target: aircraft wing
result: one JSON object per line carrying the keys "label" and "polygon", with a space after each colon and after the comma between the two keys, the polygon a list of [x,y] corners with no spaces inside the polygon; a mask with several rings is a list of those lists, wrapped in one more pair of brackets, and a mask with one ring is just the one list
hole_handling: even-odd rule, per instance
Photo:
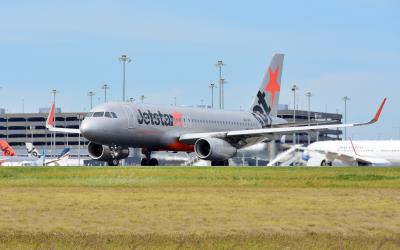
{"label": "aircraft wing", "polygon": [[54,123],[55,109],[54,104],[53,102],[50,112],[46,121],[46,128],[50,130],[48,131],[54,132],[69,133],[80,134],[80,129],[61,128],[55,127],[54,128]]}
{"label": "aircraft wing", "polygon": [[305,126],[283,127],[273,128],[253,129],[245,130],[229,131],[206,133],[190,133],[184,134],[179,137],[179,140],[185,143],[192,143],[201,138],[211,137],[215,137],[226,140],[232,142],[237,145],[242,146],[247,146],[251,140],[251,143],[255,143],[267,140],[268,139],[272,139],[276,136],[279,136],[296,132],[304,132],[317,131],[327,129],[332,129],[361,126],[372,124],[378,121],[383,108],[386,101],[385,97],[378,110],[373,118],[368,122],[361,123],[339,124],[318,125],[310,126]]}

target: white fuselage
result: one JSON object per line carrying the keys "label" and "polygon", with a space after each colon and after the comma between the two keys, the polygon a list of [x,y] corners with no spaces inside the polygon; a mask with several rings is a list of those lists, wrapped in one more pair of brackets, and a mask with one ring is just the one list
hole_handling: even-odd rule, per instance
{"label": "white fuselage", "polygon": [[[400,140],[361,140],[359,141],[322,141],[313,143],[308,146],[306,152],[308,155],[308,165],[320,165],[319,163],[323,160],[327,160],[331,162],[335,160],[342,162],[342,164],[348,164],[353,165],[358,162],[352,162],[339,159],[341,155],[350,156],[357,158],[362,158],[369,159],[376,162],[376,164],[372,163],[371,165],[382,165],[379,163],[388,162],[392,165],[400,164]],[[326,152],[325,155],[322,151]],[[337,155],[336,157],[331,155]]]}

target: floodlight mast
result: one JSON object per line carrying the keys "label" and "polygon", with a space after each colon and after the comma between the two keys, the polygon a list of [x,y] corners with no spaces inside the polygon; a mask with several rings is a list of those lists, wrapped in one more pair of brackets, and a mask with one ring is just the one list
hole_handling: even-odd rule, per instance
{"label": "floodlight mast", "polygon": [[144,99],[148,98],[143,95],[140,96],[141,103],[144,103]]}
{"label": "floodlight mast", "polygon": [[[291,91],[293,91],[294,104],[293,113],[293,122],[295,125],[296,121],[296,91],[300,89],[298,87],[297,85],[293,85],[291,89]],[[293,143],[295,146],[296,142],[296,133],[293,133]]]}
{"label": "floodlight mast", "polygon": [[[351,100],[348,96],[345,96],[341,99],[344,101],[345,107],[345,122],[343,123],[347,124],[347,102]],[[344,140],[347,140],[347,128],[345,127],[344,129],[345,133]]]}
{"label": "floodlight mast", "polygon": [[219,109],[222,109],[223,107],[223,103],[222,105],[223,99],[223,86],[222,71],[222,67],[225,66],[225,65],[222,60],[219,60],[215,65],[219,70]]}
{"label": "floodlight mast", "polygon": [[90,91],[89,90],[88,95],[90,98],[90,109],[94,108],[93,107],[93,97],[95,94],[95,92],[94,91]]}
{"label": "floodlight mast", "polygon": [[214,88],[218,88],[214,85],[216,84],[212,82],[209,84],[209,88],[211,89],[211,107],[214,108]]}
{"label": "floodlight mast", "polygon": [[[311,118],[310,115],[310,107],[312,94],[311,92],[307,92],[305,95],[307,96],[308,100],[308,121],[310,127]],[[310,143],[310,133],[308,133],[308,146]]]}
{"label": "floodlight mast", "polygon": [[125,102],[125,89],[126,83],[125,85],[126,75],[126,63],[130,63],[132,60],[126,55],[122,55],[119,59],[120,63],[121,61],[123,65],[123,84],[122,97],[122,101]]}
{"label": "floodlight mast", "polygon": [[102,85],[101,89],[105,90],[104,91],[104,103],[107,103],[107,90],[110,89],[109,85],[107,84],[103,84],[105,85]]}

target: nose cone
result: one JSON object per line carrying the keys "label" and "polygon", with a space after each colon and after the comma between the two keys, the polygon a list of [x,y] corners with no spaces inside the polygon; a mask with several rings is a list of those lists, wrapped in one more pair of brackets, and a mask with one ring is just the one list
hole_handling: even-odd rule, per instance
{"label": "nose cone", "polygon": [[84,137],[90,141],[94,141],[96,136],[95,137],[96,133],[95,123],[91,122],[87,120],[85,120],[81,123],[80,130],[80,131],[83,137]]}

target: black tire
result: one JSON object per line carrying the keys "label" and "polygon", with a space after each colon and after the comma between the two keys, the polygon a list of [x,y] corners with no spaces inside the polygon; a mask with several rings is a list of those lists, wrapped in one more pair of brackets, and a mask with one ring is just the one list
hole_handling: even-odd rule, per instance
{"label": "black tire", "polygon": [[321,166],[327,166],[327,162],[324,160],[323,159],[320,165]]}
{"label": "black tire", "polygon": [[211,161],[211,166],[219,166],[219,161]]}
{"label": "black tire", "polygon": [[152,166],[158,166],[159,164],[157,159],[153,158],[152,157],[149,161],[149,164],[147,165]]}
{"label": "black tire", "polygon": [[117,159],[113,159],[109,161],[108,164],[110,166],[119,166],[119,160]]}
{"label": "black tire", "polygon": [[229,166],[229,161],[227,160],[223,160],[225,161],[211,161],[211,166]]}
{"label": "black tire", "polygon": [[149,160],[146,158],[142,158],[141,162],[141,166],[148,166],[149,164]]}

